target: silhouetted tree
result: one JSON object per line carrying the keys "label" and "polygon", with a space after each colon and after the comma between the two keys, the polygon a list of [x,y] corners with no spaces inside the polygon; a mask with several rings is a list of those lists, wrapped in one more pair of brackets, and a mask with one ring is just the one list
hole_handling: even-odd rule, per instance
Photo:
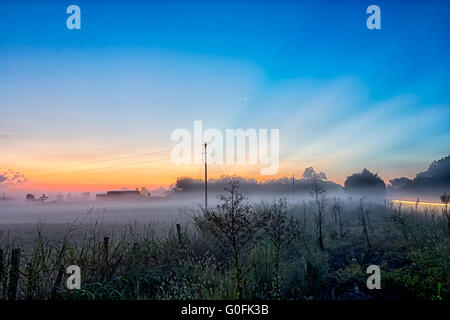
{"label": "silhouetted tree", "polygon": [[403,191],[413,185],[414,181],[406,177],[402,177],[400,178],[396,178],[392,179],[389,181],[390,185],[389,187],[392,191],[396,192],[397,191]]}
{"label": "silhouetted tree", "polygon": [[313,167],[309,167],[305,169],[303,175],[303,179],[310,181],[315,180],[317,180],[322,181],[327,179],[325,173],[323,172],[316,172]]}
{"label": "silhouetted tree", "polygon": [[[240,190],[249,194],[254,193],[263,194],[261,193],[272,194],[287,194],[292,192],[292,184],[293,182],[291,177],[283,177],[275,179],[269,179],[259,182],[254,179],[235,176],[228,176],[224,175],[217,179],[208,179],[208,191],[212,193],[221,193],[231,180],[235,181],[239,181]],[[302,179],[294,179],[294,188],[296,193],[307,193],[311,190],[313,178],[322,182],[322,187],[328,192],[338,192],[342,190],[341,186],[331,181],[325,180],[327,179],[325,173],[321,172],[317,172],[311,167],[305,169]],[[191,192],[198,192],[203,190],[204,186],[204,181],[201,179],[196,179],[189,177],[179,177],[177,180],[175,185],[172,190],[177,194],[181,194]]]}
{"label": "silhouetted tree", "polygon": [[46,195],[44,194],[42,194],[42,195],[38,200],[42,202],[43,203],[50,198]]}
{"label": "silhouetted tree", "polygon": [[450,155],[432,162],[427,170],[423,172],[417,174],[414,180],[414,189],[419,190],[433,190],[437,189],[441,191],[447,191],[450,187]]}
{"label": "silhouetted tree", "polygon": [[361,173],[355,173],[347,177],[344,184],[346,192],[359,194],[363,195],[367,195],[376,194],[374,195],[384,194],[386,190],[386,186],[383,180],[375,172],[375,174],[364,168]]}
{"label": "silhouetted tree", "polygon": [[448,205],[450,201],[450,194],[446,193],[440,196],[441,202],[445,205],[442,211],[444,211],[443,212],[447,219],[448,225],[447,224],[448,234],[450,238],[450,213],[448,209]]}
{"label": "silhouetted tree", "polygon": [[[181,177],[177,178],[176,185],[175,183],[174,191],[181,191],[188,192],[193,191],[197,189],[200,189],[201,185],[203,182],[199,179],[195,179],[185,176],[187,177]],[[195,186],[198,185],[197,187]]]}
{"label": "silhouetted tree", "polygon": [[447,192],[450,188],[450,155],[432,162],[426,171],[418,173],[413,180],[403,177],[390,180],[392,191],[412,192],[434,194],[437,192]]}
{"label": "silhouetted tree", "polygon": [[428,169],[424,172],[417,174],[416,179],[436,179],[442,181],[450,182],[450,155],[437,160],[433,161],[430,165]]}

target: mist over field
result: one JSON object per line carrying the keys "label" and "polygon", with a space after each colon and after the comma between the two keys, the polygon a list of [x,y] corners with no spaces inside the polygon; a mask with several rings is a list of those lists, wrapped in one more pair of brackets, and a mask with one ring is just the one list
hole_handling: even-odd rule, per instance
{"label": "mist over field", "polygon": [[[105,223],[119,223],[159,221],[170,222],[186,220],[191,212],[204,206],[204,180],[187,177],[179,177],[172,188],[157,189],[153,196],[153,190],[148,191],[139,187],[139,198],[133,199],[121,198],[106,200],[99,195],[88,193],[54,193],[46,195],[27,194],[33,198],[27,199],[22,193],[12,198],[3,197],[0,203],[0,224],[29,223],[70,223],[77,220],[90,221],[101,219]],[[311,167],[305,169],[301,178],[291,178],[287,177],[259,182],[255,180],[241,177],[225,176],[219,179],[209,179],[208,184],[208,202],[210,207],[215,207],[218,195],[224,192],[231,180],[239,182],[241,192],[243,192],[251,203],[270,202],[283,198],[290,204],[309,204],[312,200],[311,189],[315,181],[319,181],[325,192],[328,201],[336,200],[357,202],[361,199],[368,202],[387,205],[385,202],[407,200],[402,204],[406,207],[417,206],[426,207],[440,202],[440,195],[450,189],[450,155],[431,163],[427,171],[418,173],[414,179],[402,177],[390,180],[388,186],[377,174],[365,169],[348,177],[343,186],[328,180],[325,173],[316,171]]]}
{"label": "mist over field", "polygon": [[[118,223],[125,224],[131,222],[168,222],[183,221],[187,219],[188,212],[204,206],[203,195],[199,194],[195,196],[181,196],[179,200],[173,197],[169,199],[155,199],[144,201],[123,200],[115,202],[109,201],[98,201],[94,200],[56,203],[27,203],[21,200],[0,201],[0,225],[8,224],[41,223],[51,224],[56,223],[71,223],[78,220],[86,222],[100,219],[105,223]],[[292,195],[272,194],[253,194],[248,196],[249,202],[256,203],[263,201],[270,203],[280,198],[286,198],[292,205]],[[296,195],[294,203],[307,203],[312,200],[309,194]],[[348,196],[342,193],[329,194],[329,200],[338,199],[348,202]],[[210,206],[215,206],[217,202],[216,195],[212,194],[208,201]],[[405,198],[414,199],[413,196],[404,195]],[[378,203],[383,203],[383,199],[378,199]],[[366,198],[371,199],[368,195]]]}
{"label": "mist over field", "polygon": [[[356,1],[124,1],[79,1],[73,4],[53,1],[0,1],[0,38],[0,302],[18,300],[184,300],[189,306],[209,300],[233,300],[234,315],[249,319],[252,307],[242,300],[280,306],[279,301],[392,300],[450,301],[450,40],[450,1],[378,1],[375,5]],[[166,319],[203,315],[165,305]],[[283,319],[272,308],[267,318]],[[204,309],[213,318],[213,307]]]}
{"label": "mist over field", "polygon": [[[106,191],[98,194],[76,193],[27,194],[13,198],[2,194],[0,202],[0,257],[6,258],[8,270],[14,270],[0,284],[3,289],[3,299],[203,299],[285,299],[364,300],[433,299],[448,298],[450,249],[450,193],[443,192],[450,186],[450,155],[432,162],[427,170],[419,173],[412,179],[404,177],[392,179],[387,185],[378,174],[365,169],[347,176],[343,186],[328,180],[324,172],[318,172],[311,167],[306,168],[300,178],[289,177],[260,181],[244,177],[226,176],[206,181],[185,176],[180,177],[170,188],[153,192],[145,188]],[[62,269],[66,265],[78,265],[84,272],[83,291],[71,291],[62,284]],[[365,289],[365,268],[370,265],[383,266],[383,292]],[[421,272],[419,279],[414,275]]]}

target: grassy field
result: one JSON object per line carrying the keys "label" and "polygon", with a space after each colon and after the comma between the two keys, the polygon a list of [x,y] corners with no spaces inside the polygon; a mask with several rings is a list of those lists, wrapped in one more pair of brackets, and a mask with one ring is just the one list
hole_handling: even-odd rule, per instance
{"label": "grassy field", "polygon": [[[401,299],[420,300],[450,300],[450,239],[447,228],[447,220],[441,209],[417,206],[406,208],[388,202],[383,204],[370,203],[363,200],[329,198],[319,189],[306,200],[290,205],[284,199],[265,202],[250,202],[239,190],[239,185],[231,185],[207,211],[203,208],[183,209],[173,214],[169,219],[137,220],[128,223],[105,219],[104,214],[93,215],[91,220],[81,219],[74,222],[9,224],[0,224],[0,299],[262,299],[337,300]],[[70,265],[79,265],[82,275],[81,290],[67,290],[66,285],[66,268]],[[369,265],[379,265],[381,269],[381,290],[369,290],[365,284],[369,275],[365,272]],[[11,256],[14,248],[20,249],[19,261],[14,261]]]}

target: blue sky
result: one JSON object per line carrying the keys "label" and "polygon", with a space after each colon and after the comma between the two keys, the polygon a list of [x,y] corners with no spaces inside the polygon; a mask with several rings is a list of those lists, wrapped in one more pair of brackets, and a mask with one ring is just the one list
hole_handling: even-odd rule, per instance
{"label": "blue sky", "polygon": [[[28,166],[44,169],[49,166],[154,150],[163,150],[171,146],[170,132],[179,127],[191,128],[194,120],[203,120],[207,127],[228,128],[280,128],[282,173],[289,174],[311,164],[327,172],[330,177],[342,182],[344,176],[365,166],[379,172],[385,178],[412,174],[424,169],[431,160],[450,154],[450,81],[449,1],[258,1],[74,1],[1,1],[0,6],[0,110],[0,142],[5,153],[0,166],[26,171]],[[68,30],[65,25],[66,9],[72,3],[81,7],[82,30]],[[372,3],[381,7],[381,30],[367,30],[365,9]],[[16,159],[28,159],[28,165]]]}

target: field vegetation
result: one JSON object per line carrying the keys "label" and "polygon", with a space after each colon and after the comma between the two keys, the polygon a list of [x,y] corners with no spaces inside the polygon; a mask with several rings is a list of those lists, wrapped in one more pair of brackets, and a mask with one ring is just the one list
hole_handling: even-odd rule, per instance
{"label": "field vegetation", "polygon": [[[363,197],[342,199],[328,197],[319,180],[313,183],[309,200],[292,203],[283,198],[273,201],[251,202],[241,190],[238,182],[231,180],[212,208],[184,209],[189,219],[172,225],[160,232],[157,225],[134,223],[123,225],[120,231],[104,228],[101,220],[88,224],[77,222],[68,225],[58,234],[46,232],[46,225],[36,225],[35,231],[26,242],[23,237],[4,232],[0,235],[0,299],[30,299],[34,300],[65,299],[257,299],[342,300],[400,299],[419,300],[450,300],[450,240],[448,218],[448,207],[425,207],[418,205],[407,208],[388,202],[380,203],[370,202]],[[79,266],[82,274],[81,290],[66,289],[66,269],[70,264]],[[381,267],[381,290],[367,290],[367,267],[374,264]],[[443,195],[441,200],[448,205],[447,196]]]}

